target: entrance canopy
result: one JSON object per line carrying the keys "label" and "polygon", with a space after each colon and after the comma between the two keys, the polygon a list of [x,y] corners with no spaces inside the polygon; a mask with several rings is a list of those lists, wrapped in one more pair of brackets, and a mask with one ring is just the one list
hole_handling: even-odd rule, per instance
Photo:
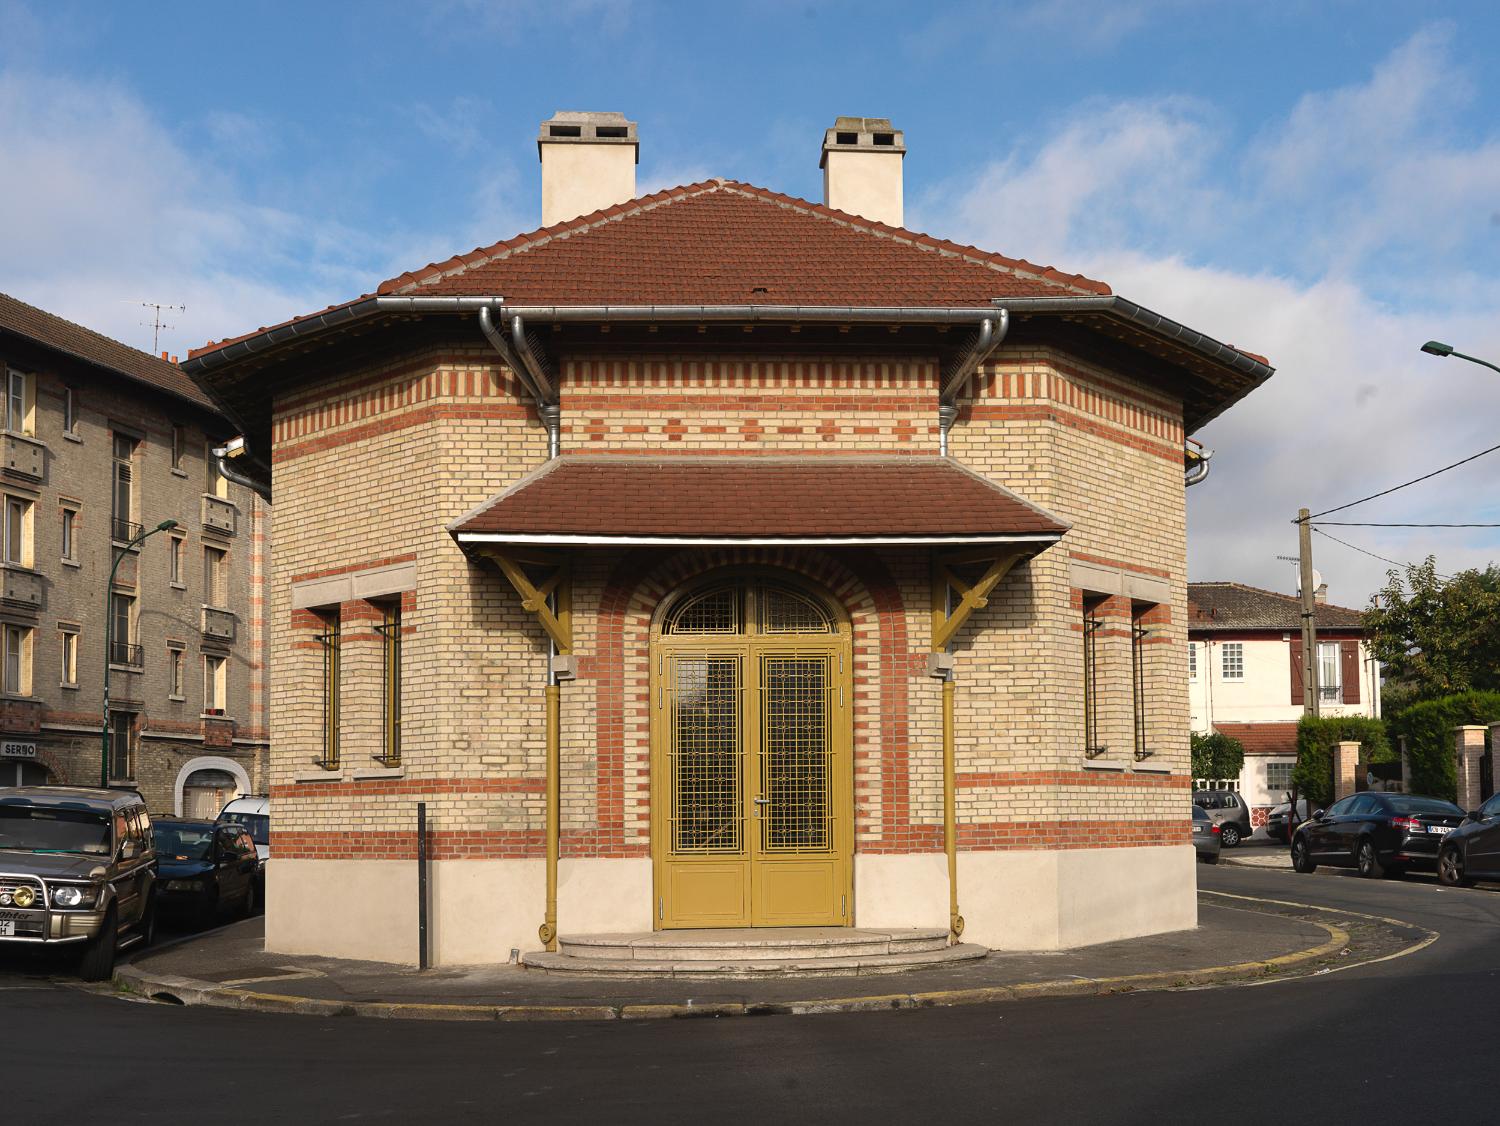
{"label": "entrance canopy", "polygon": [[1068,524],[948,458],[901,456],[869,457],[649,457],[562,455],[448,526],[460,544],[643,546],[806,545],[1010,545],[1036,551],[1061,538]]}

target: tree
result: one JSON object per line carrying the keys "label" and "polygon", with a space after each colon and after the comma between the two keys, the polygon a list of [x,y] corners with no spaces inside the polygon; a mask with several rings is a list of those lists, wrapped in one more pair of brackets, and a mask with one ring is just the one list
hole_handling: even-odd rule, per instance
{"label": "tree", "polygon": [[1367,641],[1374,656],[1386,666],[1387,675],[1399,694],[1421,700],[1471,690],[1500,690],[1500,569],[1493,565],[1484,570],[1468,569],[1445,581],[1437,576],[1434,557],[1430,556],[1422,563],[1388,571],[1388,582],[1364,617]]}
{"label": "tree", "polygon": [[1220,780],[1239,778],[1244,762],[1244,748],[1240,740],[1216,732],[1206,735],[1192,732],[1190,740],[1191,751],[1190,756],[1192,776],[1196,778]]}

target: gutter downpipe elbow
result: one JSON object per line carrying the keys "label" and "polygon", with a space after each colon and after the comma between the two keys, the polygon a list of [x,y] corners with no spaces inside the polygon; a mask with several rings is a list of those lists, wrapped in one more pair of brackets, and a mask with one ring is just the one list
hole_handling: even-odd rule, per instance
{"label": "gutter downpipe elbow", "polygon": [[212,447],[211,453],[219,473],[227,480],[248,489],[268,503],[271,502],[272,491],[270,486],[240,473],[231,467],[228,455],[231,449],[237,449],[240,456],[251,457],[248,444],[242,436],[235,443],[222,447]]}
{"label": "gutter downpipe elbow", "polygon": [[975,372],[994,352],[1007,336],[1009,325],[1009,311],[1002,307],[994,317],[986,317],[980,324],[978,336],[966,355],[960,360],[940,390],[940,403],[938,411],[941,456],[949,456],[949,433],[958,413],[955,398]]}
{"label": "gutter downpipe elbow", "polygon": [[1210,461],[1213,456],[1213,451],[1204,448],[1200,445],[1193,443],[1199,447],[1193,454],[1197,463],[1185,470],[1184,481],[1185,488],[1199,484],[1209,476],[1210,468]]}
{"label": "gutter downpipe elbow", "polygon": [[489,306],[483,306],[478,309],[477,319],[482,332],[488,341],[515,375],[528,395],[539,402],[541,397],[537,389],[533,384],[528,373],[515,355],[506,339],[496,326]]}
{"label": "gutter downpipe elbow", "polygon": [[538,393],[538,413],[547,431],[549,459],[558,457],[560,450],[560,407],[557,391],[532,350],[525,333],[525,324],[522,316],[514,314],[510,322],[513,350],[520,360]]}

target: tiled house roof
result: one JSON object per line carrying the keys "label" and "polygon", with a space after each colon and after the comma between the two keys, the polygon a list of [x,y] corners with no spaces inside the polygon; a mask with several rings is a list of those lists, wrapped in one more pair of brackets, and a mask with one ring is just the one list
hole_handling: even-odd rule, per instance
{"label": "tiled house roof", "polygon": [[551,461],[449,528],[457,536],[586,537],[609,539],[688,537],[701,541],[962,537],[975,540],[1021,536],[1056,538],[1068,525],[949,459],[905,456],[816,458],[563,456]]}
{"label": "tiled house roof", "polygon": [[[1199,582],[1188,585],[1188,623],[1190,632],[1240,630],[1296,631],[1301,629],[1301,606],[1299,598],[1239,583],[1227,582]],[[1315,622],[1319,629],[1361,630],[1364,624],[1361,611],[1321,603],[1315,609]]]}
{"label": "tiled house roof", "polygon": [[1297,752],[1297,738],[1298,724],[1294,722],[1251,723],[1229,722],[1215,722],[1215,731],[1240,741],[1247,756],[1295,756]]}
{"label": "tiled house roof", "polygon": [[213,403],[179,367],[0,292],[0,342],[6,334],[13,334],[127,378],[179,397],[207,409],[217,411]]}

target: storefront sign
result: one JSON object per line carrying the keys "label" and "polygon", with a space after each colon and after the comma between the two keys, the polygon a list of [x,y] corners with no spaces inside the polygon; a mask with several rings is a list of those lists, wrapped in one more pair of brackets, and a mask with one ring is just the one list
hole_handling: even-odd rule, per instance
{"label": "storefront sign", "polygon": [[6,741],[0,744],[0,757],[19,759],[35,759],[37,755],[37,748],[35,743],[30,743]]}

